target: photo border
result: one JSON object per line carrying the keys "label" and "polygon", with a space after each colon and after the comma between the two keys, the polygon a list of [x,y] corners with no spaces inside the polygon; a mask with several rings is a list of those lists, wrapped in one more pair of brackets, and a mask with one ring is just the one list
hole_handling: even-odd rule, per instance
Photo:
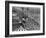
{"label": "photo border", "polygon": [[[41,3],[33,2],[25,2],[13,1],[5,1],[5,37],[13,37],[24,36],[29,36],[40,35],[44,35],[45,33],[45,3]],[[43,5],[43,33],[39,33],[35,34],[37,33],[31,34],[24,34],[12,35],[9,34],[9,4],[11,3],[16,4],[14,3],[19,4],[27,4],[31,5],[29,4],[36,5]]]}

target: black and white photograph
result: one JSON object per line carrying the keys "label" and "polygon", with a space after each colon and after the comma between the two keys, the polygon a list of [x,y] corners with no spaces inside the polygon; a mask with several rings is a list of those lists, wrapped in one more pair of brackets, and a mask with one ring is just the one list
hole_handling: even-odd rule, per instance
{"label": "black and white photograph", "polygon": [[[43,33],[43,24],[44,26],[43,21],[43,4],[44,6],[43,2],[40,6],[40,4],[36,5],[38,4],[25,4],[27,3],[23,4],[15,3],[16,2],[12,3],[14,2],[10,3],[9,4],[9,35],[16,35],[21,34],[19,35],[24,34],[38,34]],[[22,3],[22,2],[21,1],[21,3]]]}
{"label": "black and white photograph", "polygon": [[12,9],[12,31],[27,31],[36,30],[40,30],[40,8],[30,7],[17,7],[13,6]]}

